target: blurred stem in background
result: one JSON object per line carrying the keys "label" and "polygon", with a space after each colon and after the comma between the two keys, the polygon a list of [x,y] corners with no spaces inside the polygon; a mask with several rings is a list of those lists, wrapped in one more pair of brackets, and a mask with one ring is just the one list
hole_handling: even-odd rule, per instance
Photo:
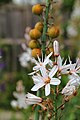
{"label": "blurred stem in background", "polygon": [[[64,51],[67,51],[65,50],[69,51],[69,48],[67,42],[68,44],[68,37],[67,28],[69,23],[69,19],[70,20],[73,9],[74,8],[75,0],[62,0],[61,12],[62,16],[62,30],[63,32],[62,37],[64,40]],[[64,54],[64,58],[66,58],[66,54]],[[68,52],[68,54],[69,54],[69,53]]]}

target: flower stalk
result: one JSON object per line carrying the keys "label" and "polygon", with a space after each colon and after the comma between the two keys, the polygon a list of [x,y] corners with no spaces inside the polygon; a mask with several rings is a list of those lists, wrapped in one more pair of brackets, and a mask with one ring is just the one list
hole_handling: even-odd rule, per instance
{"label": "flower stalk", "polygon": [[[42,38],[42,47],[43,59],[44,59],[46,51],[46,45],[47,33],[46,35],[47,31],[48,25],[47,27],[48,20],[48,16],[50,5],[50,0],[46,0],[46,7],[44,20],[44,24]],[[39,114],[40,106],[37,106],[35,112],[35,119],[33,120],[39,120]],[[39,89],[37,92],[37,96],[41,96],[41,91]]]}
{"label": "flower stalk", "polygon": [[[35,113],[34,120],[39,120],[40,114],[39,115],[40,106],[36,106]],[[37,92],[37,96],[40,97],[41,95],[41,93],[39,89]]]}
{"label": "flower stalk", "polygon": [[43,29],[42,42],[42,48],[43,58],[44,58],[46,51],[46,43],[47,36],[46,32],[47,34],[48,24],[48,18],[49,16],[48,15],[50,7],[50,0],[46,0],[46,7],[44,21],[44,25]]}
{"label": "flower stalk", "polygon": [[57,95],[56,90],[56,88],[58,87],[54,86],[54,112],[55,112],[54,116],[54,120],[58,120],[57,115],[57,98],[56,93]]}

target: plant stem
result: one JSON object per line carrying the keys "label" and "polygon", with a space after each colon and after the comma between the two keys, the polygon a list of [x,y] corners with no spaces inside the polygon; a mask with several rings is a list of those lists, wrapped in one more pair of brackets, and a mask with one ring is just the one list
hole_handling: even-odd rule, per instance
{"label": "plant stem", "polygon": [[42,39],[42,48],[43,58],[45,57],[46,49],[46,44],[47,36],[46,32],[47,34],[48,22],[48,15],[50,7],[50,0],[46,0],[46,7],[44,21],[44,25]]}
{"label": "plant stem", "polygon": [[[35,113],[34,120],[39,120],[39,114],[40,106],[36,106]],[[40,90],[39,89],[37,92],[37,96],[39,96],[40,98],[41,94]]]}
{"label": "plant stem", "polygon": [[54,110],[55,114],[54,119],[57,120],[57,101],[56,90],[56,86],[54,86]]}
{"label": "plant stem", "polygon": [[[47,34],[46,36],[48,25],[47,26],[48,22],[48,16],[50,5],[50,0],[46,0],[46,8],[44,20],[44,24],[42,38],[42,47],[43,59],[44,59],[46,51],[46,44]],[[35,116],[34,120],[39,120],[39,114],[40,106],[37,106],[35,110]],[[39,89],[37,92],[37,96],[41,97],[41,91]]]}

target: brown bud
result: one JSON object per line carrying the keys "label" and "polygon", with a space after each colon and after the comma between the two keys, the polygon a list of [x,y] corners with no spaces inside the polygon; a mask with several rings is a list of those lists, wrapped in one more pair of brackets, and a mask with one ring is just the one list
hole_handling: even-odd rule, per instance
{"label": "brown bud", "polygon": [[61,107],[61,110],[63,110],[65,106],[63,104]]}
{"label": "brown bud", "polygon": [[75,90],[73,93],[74,97],[75,96],[77,95],[77,91]]}
{"label": "brown bud", "polygon": [[65,102],[69,102],[69,97],[66,97],[64,98]]}

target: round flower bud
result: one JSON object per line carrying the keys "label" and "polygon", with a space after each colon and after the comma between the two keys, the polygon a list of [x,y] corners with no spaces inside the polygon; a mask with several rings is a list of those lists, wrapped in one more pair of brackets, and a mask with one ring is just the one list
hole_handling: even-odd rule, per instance
{"label": "round flower bud", "polygon": [[35,40],[32,40],[30,41],[28,46],[32,49],[35,48],[39,48],[40,46],[40,45],[39,41]]}
{"label": "round flower bud", "polygon": [[48,33],[47,33],[49,37],[54,38],[58,37],[59,35],[59,28],[55,26],[51,26],[53,27],[48,28]]}
{"label": "round flower bud", "polygon": [[32,9],[32,13],[37,14],[35,15],[39,15],[42,14],[43,10],[43,7],[39,4],[37,4],[33,6]]}
{"label": "round flower bud", "polygon": [[37,39],[41,37],[41,32],[38,30],[34,28],[35,29],[30,30],[29,34],[32,39]]}
{"label": "round flower bud", "polygon": [[40,58],[41,54],[41,49],[37,48],[34,48],[31,53],[32,55],[32,57],[37,58],[38,55]]}
{"label": "round flower bud", "polygon": [[39,30],[41,33],[43,30],[43,23],[41,22],[37,22],[35,26],[35,28]]}

